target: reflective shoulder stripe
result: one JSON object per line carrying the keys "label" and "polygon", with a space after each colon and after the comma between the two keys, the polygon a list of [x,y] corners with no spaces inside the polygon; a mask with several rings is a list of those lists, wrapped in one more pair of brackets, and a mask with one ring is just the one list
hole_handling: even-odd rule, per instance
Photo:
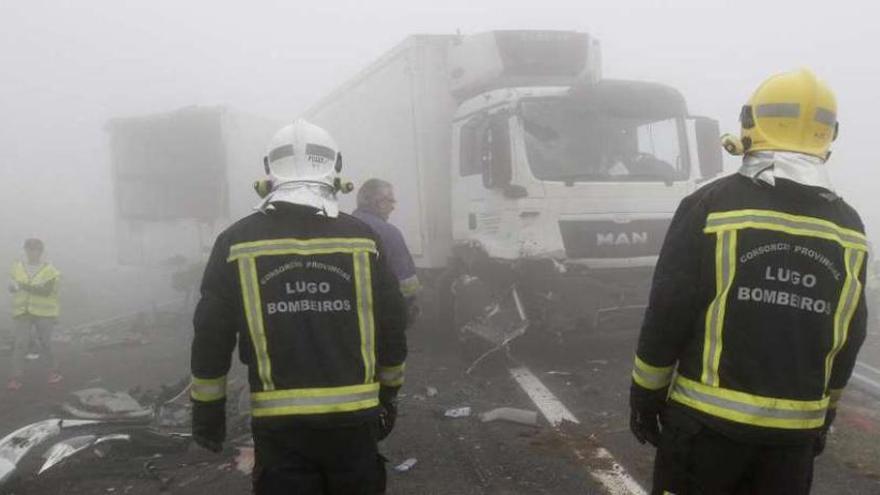
{"label": "reflective shoulder stripe", "polygon": [[302,389],[278,390],[270,392],[257,392],[251,394],[252,404],[252,413],[254,417],[282,416],[312,414],[323,414],[355,411],[367,409],[378,406],[379,383],[372,383],[341,387]]}
{"label": "reflective shoulder stripe", "polygon": [[410,277],[400,281],[400,291],[404,297],[412,297],[416,296],[421,289],[421,285],[418,276],[414,275]]}
{"label": "reflective shoulder stripe", "polygon": [[737,236],[737,231],[722,231],[717,234],[715,260],[716,290],[716,296],[710,305],[706,314],[701,382],[715,387],[720,383],[719,370],[723,344],[723,334],[727,303],[736,272]]}
{"label": "reflective shoulder stripe", "polygon": [[836,408],[842,396],[843,389],[829,389],[829,408]]}
{"label": "reflective shoulder stripe", "polygon": [[704,233],[714,233],[727,230],[735,230],[747,228],[753,228],[782,231],[790,234],[822,238],[837,242],[845,247],[867,251],[868,246],[867,238],[863,233],[850,229],[843,228],[827,220],[811,217],[795,215],[767,210],[757,210],[749,209],[724,212],[716,212],[708,215],[706,225],[704,229]]}
{"label": "reflective shoulder stripe", "polygon": [[858,305],[862,292],[862,287],[859,277],[866,253],[862,251],[847,248],[844,255],[846,276],[833,319],[833,336],[832,347],[826,357],[825,364],[825,387],[829,384],[835,358],[848,339],[850,324]]}
{"label": "reflective shoulder stripe", "polygon": [[363,238],[335,238],[301,239],[287,238],[289,239],[277,239],[242,243],[231,246],[227,261],[233,261],[243,257],[252,257],[270,255],[296,254],[305,255],[367,252],[378,253],[374,240]]}
{"label": "reflective shoulder stripe", "polygon": [[227,377],[225,376],[210,379],[200,378],[193,376],[191,380],[191,394],[192,399],[203,402],[212,402],[225,398],[226,394]]}
{"label": "reflective shoulder stripe", "polygon": [[256,360],[258,375],[261,381],[263,389],[269,391],[274,389],[274,384],[272,378],[272,371],[264,325],[258,276],[255,259],[250,256],[238,259],[239,275],[242,292],[243,305],[252,345]]}
{"label": "reflective shoulder stripe", "polygon": [[829,397],[814,401],[803,401],[759,396],[746,393],[702,384],[679,375],[674,379],[670,399],[713,416],[748,425],[796,430],[818,428],[824,424],[826,411],[829,404]]}
{"label": "reflective shoulder stripe", "polygon": [[636,355],[632,376],[633,380],[640,386],[650,390],[658,390],[668,386],[671,381],[675,366],[658,367],[647,364]]}
{"label": "reflective shoulder stripe", "polygon": [[395,387],[403,385],[405,373],[405,363],[397,366],[385,367],[379,366],[377,372],[377,377],[378,381],[381,385]]}
{"label": "reflective shoulder stripe", "polygon": [[375,319],[373,310],[374,304],[372,286],[372,277],[368,252],[364,251],[354,254],[355,295],[357,308],[358,327],[361,343],[361,352],[364,369],[364,384],[372,383],[376,372],[375,367],[376,352],[375,345]]}

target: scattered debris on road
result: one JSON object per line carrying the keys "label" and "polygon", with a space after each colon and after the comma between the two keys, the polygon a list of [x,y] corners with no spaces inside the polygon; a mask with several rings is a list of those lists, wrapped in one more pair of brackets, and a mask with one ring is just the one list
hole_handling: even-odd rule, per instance
{"label": "scattered debris on road", "polygon": [[417,464],[418,460],[415,458],[409,458],[394,467],[394,470],[398,472],[408,472]]}
{"label": "scattered debris on road", "polygon": [[444,416],[448,418],[460,418],[469,417],[472,411],[471,407],[467,406],[465,407],[461,407],[457,408],[449,409],[444,412]]}
{"label": "scattered debris on road", "polygon": [[537,426],[538,422],[538,415],[536,411],[532,411],[521,409],[506,407],[502,407],[480,414],[481,422],[505,421],[530,426]]}

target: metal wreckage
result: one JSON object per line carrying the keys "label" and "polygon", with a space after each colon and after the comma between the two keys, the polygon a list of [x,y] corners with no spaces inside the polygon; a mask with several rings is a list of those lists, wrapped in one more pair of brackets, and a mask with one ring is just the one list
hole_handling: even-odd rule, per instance
{"label": "metal wreckage", "polygon": [[[164,484],[168,482],[158,475],[150,460],[162,455],[186,451],[191,446],[189,384],[186,379],[171,386],[162,386],[160,390],[143,392],[137,389],[127,392],[113,392],[100,388],[91,388],[73,392],[51,417],[23,426],[0,439],[0,494],[14,493],[22,484],[64,469],[75,463],[102,463],[111,458],[132,460],[145,459],[144,474]],[[248,427],[249,405],[241,384],[232,384],[241,399],[231,405],[232,431],[246,432]]]}

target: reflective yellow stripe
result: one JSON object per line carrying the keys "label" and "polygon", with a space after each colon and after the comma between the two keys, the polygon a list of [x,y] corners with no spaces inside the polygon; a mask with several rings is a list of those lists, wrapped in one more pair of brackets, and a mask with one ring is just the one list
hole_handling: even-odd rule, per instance
{"label": "reflective yellow stripe", "polygon": [[268,349],[260,297],[259,275],[256,266],[256,258],[263,256],[294,255],[310,256],[324,254],[352,254],[362,358],[364,365],[364,384],[371,384],[375,376],[375,326],[373,308],[372,280],[369,255],[377,253],[375,241],[364,238],[328,238],[324,239],[277,239],[242,243],[231,246],[228,261],[237,261],[242,286],[244,306],[257,363],[258,372],[264,391],[272,391],[275,387],[272,377],[271,361]]}
{"label": "reflective yellow stripe", "polygon": [[377,379],[381,385],[390,386],[394,387],[403,385],[405,373],[405,364],[400,364],[402,365],[389,367],[378,367]]}
{"label": "reflective yellow stripe", "polygon": [[268,351],[263,318],[258,277],[255,257],[245,257],[238,260],[239,272],[243,296],[244,309],[248,324],[251,341],[257,363],[258,373],[264,390],[270,391],[274,389],[274,384],[272,379],[271,362]]}
{"label": "reflective yellow stripe", "polygon": [[826,357],[825,368],[825,387],[827,387],[830,380],[835,358],[848,339],[849,327],[860,299],[862,286],[859,277],[865,257],[865,252],[852,249],[846,249],[844,254],[846,277],[837,306],[834,317],[833,343],[831,349]]}
{"label": "reflective yellow stripe", "polygon": [[671,381],[675,366],[658,367],[647,364],[636,355],[632,376],[633,380],[640,386],[650,390],[658,390],[668,386]]}
{"label": "reflective yellow stripe", "polygon": [[825,239],[837,242],[843,246],[864,251],[868,249],[867,239],[865,235],[857,231],[841,227],[827,220],[804,216],[793,215],[769,210],[739,210],[735,211],[711,213],[708,217],[704,232],[709,233],[747,228],[754,228],[779,231],[791,234]]}
{"label": "reflective yellow stripe", "polygon": [[358,314],[358,323],[361,340],[361,350],[364,367],[364,383],[371,383],[375,375],[375,323],[372,309],[373,305],[372,283],[371,278],[369,252],[360,252],[353,255],[354,263],[355,285]]}
{"label": "reflective yellow stripe", "polygon": [[404,297],[412,297],[416,296],[421,289],[421,285],[417,276],[413,274],[413,276],[406,279],[400,281],[400,291]]}
{"label": "reflective yellow stripe", "polygon": [[233,261],[243,257],[252,257],[268,255],[281,255],[288,254],[311,255],[338,253],[377,252],[375,242],[369,239],[361,238],[329,238],[325,239],[280,239],[250,242],[233,245],[230,249],[228,261]]}
{"label": "reflective yellow stripe", "polygon": [[277,390],[270,392],[258,392],[251,394],[252,404],[252,413],[254,417],[280,416],[310,414],[321,414],[356,411],[378,406],[379,383],[371,383],[341,387],[305,389]]}
{"label": "reflective yellow stripe", "polygon": [[204,402],[216,401],[225,398],[226,394],[227,377],[223,376],[218,378],[209,379],[199,378],[193,376],[191,382],[191,397],[196,400]]}
{"label": "reflective yellow stripe", "polygon": [[756,426],[790,429],[801,429],[820,428],[824,423],[825,415],[830,399],[826,397],[815,401],[803,401],[759,396],[737,391],[708,386],[678,375],[674,380],[670,398],[680,403],[708,414],[735,422]]}
{"label": "reflective yellow stripe", "polygon": [[719,386],[719,376],[718,372],[723,346],[723,330],[728,296],[735,277],[736,261],[737,231],[722,231],[717,234],[715,259],[716,287],[716,296],[710,305],[706,315],[703,357],[703,369],[700,381],[708,385]]}
{"label": "reflective yellow stripe", "polygon": [[830,401],[829,404],[829,408],[836,408],[842,396],[843,389],[830,389],[829,392],[829,397]]}

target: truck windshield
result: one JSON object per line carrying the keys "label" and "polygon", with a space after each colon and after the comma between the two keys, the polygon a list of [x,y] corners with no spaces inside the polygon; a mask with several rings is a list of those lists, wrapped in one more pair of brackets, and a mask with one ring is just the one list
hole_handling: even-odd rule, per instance
{"label": "truck windshield", "polygon": [[677,118],[654,118],[620,117],[598,111],[582,109],[572,100],[560,98],[524,101],[520,114],[530,168],[537,179],[552,181],[657,181],[670,182],[686,179],[688,175]]}

